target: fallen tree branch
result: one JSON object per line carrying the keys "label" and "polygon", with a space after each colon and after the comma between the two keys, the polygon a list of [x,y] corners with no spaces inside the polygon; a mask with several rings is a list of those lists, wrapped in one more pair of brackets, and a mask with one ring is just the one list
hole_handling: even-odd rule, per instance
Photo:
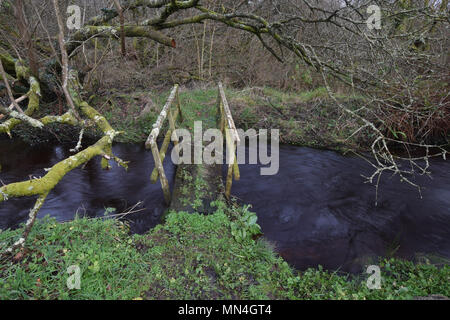
{"label": "fallen tree branch", "polygon": [[[28,82],[30,86],[29,90],[26,95],[29,101],[28,102],[27,109],[22,113],[11,114],[6,112],[1,111],[1,112],[11,116],[12,118],[0,123],[0,133],[6,133],[11,136],[10,131],[16,126],[24,121],[30,123],[32,126],[41,128],[42,126],[38,123],[39,121],[32,118],[31,117],[35,111],[39,108],[39,102],[41,94],[40,85],[37,79],[33,76],[31,74],[28,68],[26,68],[20,60],[16,60],[9,56],[0,54],[0,61],[3,66],[14,66],[14,73],[10,69],[8,74],[13,74],[19,78],[28,77]],[[6,67],[4,70],[7,71]]]}
{"label": "fallen tree branch", "polygon": [[33,208],[33,209],[30,210],[29,217],[25,225],[25,228],[22,237],[11,246],[10,248],[6,249],[4,253],[11,253],[15,251],[17,249],[24,246],[26,240],[34,224],[37,214],[41,208],[48,194],[49,193],[45,193],[45,194],[40,195],[35,204]]}
{"label": "fallen tree branch", "polygon": [[[86,117],[95,124],[103,132],[104,136],[93,145],[58,163],[48,170],[47,174],[43,177],[5,185],[0,188],[0,202],[6,201],[10,198],[39,195],[38,201],[30,212],[30,217],[27,223],[22,237],[10,248],[4,253],[10,254],[19,247],[23,247],[36,217],[37,213],[42,206],[47,196],[65,175],[74,169],[87,162],[96,156],[102,156],[102,168],[106,169],[109,168],[108,160],[112,159],[122,166],[127,169],[127,163],[112,154],[112,144],[114,139],[120,132],[114,130],[103,116],[85,102],[80,100],[79,95],[74,98],[75,103],[79,102],[78,106]],[[42,119],[42,123],[47,124],[53,122],[63,122],[73,124],[79,123],[70,111],[62,116],[48,116]],[[75,81],[68,84],[79,84]],[[77,92],[73,88],[71,92]]]}
{"label": "fallen tree branch", "polygon": [[54,165],[45,176],[38,179],[33,179],[26,181],[8,184],[0,188],[0,203],[11,198],[28,196],[43,195],[51,191],[67,173],[88,161],[96,156],[107,154],[106,148],[110,146],[117,132],[113,131],[103,137],[93,145],[78,153]]}
{"label": "fallen tree branch", "polygon": [[32,126],[38,128],[42,128],[44,125],[38,120],[32,118],[23,113],[15,111],[0,105],[0,112],[9,116],[17,120],[25,121],[26,122]]}
{"label": "fallen tree branch", "polygon": [[[85,26],[77,31],[67,42],[67,51],[70,56],[84,41],[94,38],[99,38],[119,37],[121,32],[120,27],[108,26]],[[148,38],[153,40],[166,46],[172,47],[176,46],[175,40],[154,29],[154,28],[143,26],[124,26],[123,33],[126,37],[139,37]]]}

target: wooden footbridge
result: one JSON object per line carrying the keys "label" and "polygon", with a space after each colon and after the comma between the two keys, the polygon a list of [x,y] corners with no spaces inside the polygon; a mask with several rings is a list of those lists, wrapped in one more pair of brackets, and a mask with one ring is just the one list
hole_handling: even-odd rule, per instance
{"label": "wooden footbridge", "polygon": [[[240,141],[222,83],[219,83],[215,113],[215,124],[225,138],[225,143],[227,151],[227,172],[225,186],[222,177],[222,164],[196,164],[192,161],[187,164],[178,164],[172,193],[164,169],[163,162],[166,157],[169,146],[172,141],[176,147],[180,141],[176,133],[176,129],[186,128],[186,120],[180,100],[178,85],[174,85],[168,98],[155,123],[146,143],[146,148],[152,150],[155,166],[150,178],[152,183],[156,183],[159,179],[163,192],[165,201],[173,210],[194,211],[208,213],[213,211],[209,204],[223,194],[229,200],[233,180],[239,180],[240,176],[236,152]],[[158,148],[158,138],[164,137],[160,148]],[[202,155],[204,147],[202,143]]]}

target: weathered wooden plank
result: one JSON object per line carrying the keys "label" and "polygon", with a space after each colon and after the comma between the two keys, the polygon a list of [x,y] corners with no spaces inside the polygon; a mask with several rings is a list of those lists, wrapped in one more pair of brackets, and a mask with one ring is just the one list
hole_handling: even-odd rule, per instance
{"label": "weathered wooden plank", "polygon": [[219,87],[219,93],[221,97],[222,102],[226,120],[229,128],[230,129],[232,130],[232,135],[233,139],[237,142],[241,142],[237,132],[231,113],[226,97],[224,91],[221,81],[218,85]]}
{"label": "weathered wooden plank", "polygon": [[[235,156],[235,160],[233,165],[233,169],[234,179],[236,180],[240,180],[240,172],[237,160],[237,156]],[[237,150],[237,146],[236,144],[236,148]]]}
{"label": "weathered wooden plank", "polygon": [[159,153],[157,146],[155,141],[151,141],[151,148],[152,152],[155,162],[155,167],[157,168],[160,178],[161,185],[163,190],[164,198],[167,205],[170,205],[171,199],[169,184],[165,174],[161,159]]}
{"label": "weathered wooden plank", "polygon": [[147,149],[150,148],[152,143],[155,143],[158,136],[160,132],[162,126],[168,114],[169,109],[175,97],[178,90],[178,86],[179,85],[175,84],[170,94],[168,99],[161,112],[157,119],[149,136],[145,144]]}
{"label": "weathered wooden plank", "polygon": [[232,176],[233,166],[231,163],[228,167],[226,182],[226,186],[225,195],[227,199],[230,199],[232,183]]}
{"label": "weathered wooden plank", "polygon": [[228,199],[230,198],[232,182],[233,180],[233,173],[234,163],[236,162],[235,147],[235,142],[232,140],[231,135],[232,130],[228,129],[230,128],[225,128],[226,141],[227,149],[227,158],[228,168],[226,182],[225,195]]}
{"label": "weathered wooden plank", "polygon": [[172,112],[169,108],[168,113],[169,125],[170,129],[173,133],[174,139],[174,144],[175,146],[178,145],[178,141],[179,141],[177,134],[176,135],[175,119],[172,115]]}
{"label": "weathered wooden plank", "polygon": [[[170,128],[166,133],[165,137],[162,144],[159,154],[160,154],[161,162],[163,162],[165,158],[168,147],[170,143],[171,139],[172,130]],[[157,168],[155,167],[152,172],[151,177],[151,183],[156,183],[158,179],[159,175]],[[177,109],[174,115],[174,121],[176,122],[179,113]]]}
{"label": "weathered wooden plank", "polygon": [[[152,173],[151,181],[156,181],[159,175],[161,184],[163,191],[165,202],[169,205],[171,201],[171,197],[169,184],[165,174],[162,162],[165,157],[166,152],[170,141],[171,134],[175,129],[175,123],[176,117],[173,117],[170,110],[171,105],[177,94],[179,85],[175,84],[171,92],[167,101],[158,117],[148,138],[145,144],[147,148],[151,148],[153,156],[155,163],[155,168],[159,174],[157,175]],[[167,116],[169,116],[170,128],[166,134],[160,153],[156,142],[162,126]]]}

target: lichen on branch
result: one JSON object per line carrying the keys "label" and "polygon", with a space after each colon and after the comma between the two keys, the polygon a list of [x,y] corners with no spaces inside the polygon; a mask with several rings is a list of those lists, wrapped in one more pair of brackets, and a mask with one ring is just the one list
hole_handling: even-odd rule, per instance
{"label": "lichen on branch", "polygon": [[96,156],[105,154],[105,150],[112,142],[111,136],[105,135],[97,143],[74,155],[56,164],[50,169],[46,175],[40,178],[31,180],[8,184],[0,188],[0,203],[10,198],[17,197],[41,195],[45,194],[52,190],[67,173],[85,163]]}
{"label": "lichen on branch", "polygon": [[35,77],[31,75],[29,68],[27,68],[21,60],[15,59],[5,54],[0,54],[1,63],[4,67],[6,72],[17,77],[19,79],[27,79],[30,87],[26,95],[28,98],[28,105],[23,114],[18,112],[9,112],[6,110],[0,110],[2,112],[10,116],[11,118],[1,123],[0,124],[0,133],[6,133],[10,135],[11,130],[16,126],[24,121],[35,127],[42,128],[43,124],[38,120],[32,118],[33,113],[39,108],[40,99],[41,95],[41,91],[39,82]]}

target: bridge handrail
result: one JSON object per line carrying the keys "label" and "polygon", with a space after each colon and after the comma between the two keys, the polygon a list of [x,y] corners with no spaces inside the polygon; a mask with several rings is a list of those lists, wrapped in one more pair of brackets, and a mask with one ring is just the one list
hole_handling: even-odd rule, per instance
{"label": "bridge handrail", "polygon": [[227,121],[228,125],[228,129],[232,131],[231,132],[232,136],[237,143],[239,143],[240,139],[235,126],[234,122],[224,91],[223,86],[221,82],[218,83],[219,90],[220,100],[221,98],[223,108],[225,112],[225,117]]}
{"label": "bridge handrail", "polygon": [[[155,163],[155,167],[152,172],[151,177],[151,182],[156,183],[159,175],[165,201],[169,206],[171,199],[169,184],[162,164],[164,160],[166,152],[171,140],[172,133],[174,133],[176,129],[175,125],[178,115],[182,118],[181,108],[178,91],[179,87],[178,84],[175,84],[163,108],[160,113],[146,142],[145,145],[147,149],[151,148]],[[160,150],[158,150],[157,141],[160,131],[167,117],[169,120],[169,127]],[[177,96],[177,109],[174,115],[170,108],[175,98]],[[178,138],[175,134],[175,139],[174,144],[178,144]]]}
{"label": "bridge handrail", "polygon": [[145,144],[148,149],[151,145],[151,144],[156,142],[156,140],[159,135],[162,126],[169,112],[168,112],[176,95],[178,91],[178,84],[175,84],[167,100],[156,121],[153,125],[153,128]]}
{"label": "bridge handrail", "polygon": [[[178,145],[178,138],[175,133],[177,128],[175,126],[178,114],[183,122],[178,90],[179,86],[175,84],[164,106],[161,111],[145,144],[147,149],[151,148],[155,163],[155,167],[152,172],[151,179],[151,183],[156,183],[159,176],[163,192],[165,201],[169,206],[171,199],[169,184],[164,171],[163,164],[164,158],[171,140],[172,135],[174,135],[174,144]],[[225,140],[227,148],[227,156],[228,170],[225,191],[225,195],[229,200],[230,196],[232,183],[234,175],[234,180],[240,180],[240,175],[236,153],[240,140],[222,84],[220,81],[218,84],[217,110],[220,117],[220,131],[225,134]],[[157,140],[164,122],[168,118],[169,122],[169,127],[166,133],[160,150],[158,151]],[[175,98],[177,98],[177,110],[172,115],[171,107]]]}
{"label": "bridge handrail", "polygon": [[225,190],[225,194],[226,198],[230,198],[232,182],[234,175],[234,180],[240,180],[240,175],[236,153],[237,147],[240,143],[240,139],[233,119],[229,105],[226,98],[222,83],[219,81],[218,88],[218,111],[220,115],[220,128],[223,134],[225,132],[225,137],[227,149],[227,157],[228,167]]}

